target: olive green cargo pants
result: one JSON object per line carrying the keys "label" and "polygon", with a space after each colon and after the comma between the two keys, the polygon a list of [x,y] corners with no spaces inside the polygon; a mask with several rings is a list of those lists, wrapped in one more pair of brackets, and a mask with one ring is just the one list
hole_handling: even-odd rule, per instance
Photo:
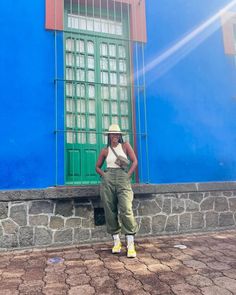
{"label": "olive green cargo pants", "polygon": [[121,169],[112,168],[108,168],[103,177],[102,177],[100,189],[100,195],[103,203],[105,214],[106,224],[107,228],[107,232],[113,235],[117,234],[121,231],[125,234],[134,234],[138,231],[138,226],[135,220],[132,209],[133,193],[129,177],[125,171]]}

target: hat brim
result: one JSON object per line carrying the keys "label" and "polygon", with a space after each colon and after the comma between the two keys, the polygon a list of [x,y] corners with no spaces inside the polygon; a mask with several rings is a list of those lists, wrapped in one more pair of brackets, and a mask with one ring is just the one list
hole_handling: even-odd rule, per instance
{"label": "hat brim", "polygon": [[124,135],[127,133],[123,132],[119,131],[120,132],[116,131],[108,131],[103,134],[107,135],[112,134],[117,134]]}

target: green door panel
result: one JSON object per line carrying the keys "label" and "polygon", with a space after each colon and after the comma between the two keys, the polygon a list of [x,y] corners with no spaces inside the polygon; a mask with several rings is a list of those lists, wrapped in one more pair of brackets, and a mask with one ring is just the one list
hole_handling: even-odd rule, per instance
{"label": "green door panel", "polygon": [[72,182],[74,177],[79,178],[81,175],[81,154],[79,149],[75,150],[74,148],[73,150],[68,148],[67,151],[67,164],[68,178],[70,178]]}
{"label": "green door panel", "polygon": [[[86,178],[90,178],[91,180],[97,176],[94,168],[97,158],[97,147],[93,147],[95,148],[93,150],[92,148],[84,150],[83,156],[84,158],[84,162],[83,160],[84,165],[83,170],[86,177]],[[92,167],[93,169],[90,168]]]}

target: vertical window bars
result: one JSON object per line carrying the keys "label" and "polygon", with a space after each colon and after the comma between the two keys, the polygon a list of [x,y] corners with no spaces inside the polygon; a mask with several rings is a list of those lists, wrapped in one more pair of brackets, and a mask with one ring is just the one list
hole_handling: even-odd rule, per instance
{"label": "vertical window bars", "polygon": [[[58,68],[59,61],[58,57],[58,36],[55,29],[55,71],[56,145],[56,179],[58,176],[60,148],[58,138],[60,133],[64,135],[65,145],[65,183],[69,185],[94,184],[99,182],[94,166],[99,152],[106,144],[105,132],[111,123],[116,123],[120,125],[122,130],[128,133],[125,140],[129,140],[136,147],[139,157],[139,178],[141,182],[148,182],[148,153],[145,85],[144,72],[139,70],[144,67],[144,44],[132,41],[130,35],[130,5],[122,1],[118,2],[111,0],[64,0],[64,76],[59,77]],[[62,83],[64,85],[65,107],[65,123],[63,128],[59,128],[58,119],[58,103],[59,97],[58,93]]]}

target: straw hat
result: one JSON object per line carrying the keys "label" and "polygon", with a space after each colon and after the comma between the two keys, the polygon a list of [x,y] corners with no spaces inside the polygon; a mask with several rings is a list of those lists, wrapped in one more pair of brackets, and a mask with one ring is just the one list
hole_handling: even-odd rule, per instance
{"label": "straw hat", "polygon": [[108,131],[104,133],[107,134],[122,134],[120,135],[124,134],[123,135],[126,133],[122,132],[121,131],[119,125],[115,124],[111,124],[113,125],[110,125]]}

